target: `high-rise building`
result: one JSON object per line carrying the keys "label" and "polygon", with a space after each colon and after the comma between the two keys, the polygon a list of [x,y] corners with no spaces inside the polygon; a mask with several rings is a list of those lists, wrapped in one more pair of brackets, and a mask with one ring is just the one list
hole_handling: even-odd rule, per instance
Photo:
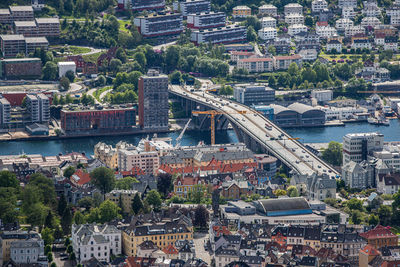
{"label": "high-rise building", "polygon": [[144,129],[149,129],[168,130],[168,114],[169,110],[168,97],[168,76],[162,75],[156,70],[149,70],[146,76],[140,76],[139,83],[138,95],[139,107],[138,105],[139,113],[139,125]]}
{"label": "high-rise building", "polygon": [[173,10],[177,12],[181,12],[184,17],[186,17],[190,14],[198,13],[203,12],[210,12],[211,8],[211,2],[208,0],[184,0],[182,1],[175,1],[173,4]]}
{"label": "high-rise building", "polygon": [[166,35],[176,35],[180,34],[183,30],[183,16],[179,13],[169,13],[162,12],[138,17],[135,17],[134,21],[134,25],[139,28],[138,29],[142,36],[147,38],[154,37],[158,37]]}
{"label": "high-rise building", "polygon": [[348,134],[343,137],[343,166],[351,161],[359,163],[367,159],[369,153],[375,150],[383,150],[384,138],[383,134],[378,133],[356,133]]}
{"label": "high-rise building", "polygon": [[11,116],[10,114],[11,106],[8,100],[0,96],[0,128],[6,128],[8,123],[10,122]]}
{"label": "high-rise building", "polygon": [[159,154],[155,151],[149,151],[149,152],[137,150],[136,147],[124,149],[120,149],[118,152],[118,169],[121,171],[129,171],[136,167],[141,169],[147,174],[151,174],[156,175],[158,171],[160,165]]}
{"label": "high-rise building", "polygon": [[32,123],[33,122],[37,122],[44,123],[49,122],[50,118],[50,101],[48,97],[44,94],[40,93],[41,94],[28,94],[26,97],[26,103],[27,109],[30,115]]}

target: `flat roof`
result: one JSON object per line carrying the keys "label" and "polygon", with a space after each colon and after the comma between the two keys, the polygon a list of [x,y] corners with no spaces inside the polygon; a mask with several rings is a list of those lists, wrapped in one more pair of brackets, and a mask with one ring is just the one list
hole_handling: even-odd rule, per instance
{"label": "flat roof", "polygon": [[0,9],[0,15],[9,15],[10,13],[9,9]]}
{"label": "flat roof", "polygon": [[12,11],[10,12],[33,12],[33,10],[32,6],[11,6],[8,8]]}
{"label": "flat roof", "polygon": [[10,34],[8,35],[0,35],[0,37],[1,39],[6,41],[19,40],[25,40],[24,36],[20,34]]}
{"label": "flat roof", "polygon": [[75,62],[71,61],[67,61],[65,62],[58,62],[58,65],[61,66],[76,66]]}
{"label": "flat roof", "polygon": [[40,24],[41,23],[52,23],[57,24],[55,23],[59,24],[60,22],[58,18],[36,18],[36,20],[35,18],[36,22]]}
{"label": "flat roof", "polygon": [[37,26],[35,22],[36,21],[14,21],[14,25],[17,27],[35,27]]}
{"label": "flat roof", "polygon": [[26,43],[48,43],[48,42],[47,38],[43,37],[26,37],[25,39]]}
{"label": "flat roof", "polygon": [[0,61],[5,62],[23,62],[27,61],[25,62],[30,61],[41,61],[41,59],[39,58],[13,58],[11,59],[4,59]]}

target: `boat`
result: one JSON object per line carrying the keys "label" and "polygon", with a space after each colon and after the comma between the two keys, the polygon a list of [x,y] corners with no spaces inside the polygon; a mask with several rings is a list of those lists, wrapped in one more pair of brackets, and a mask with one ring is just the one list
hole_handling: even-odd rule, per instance
{"label": "boat", "polygon": [[389,126],[390,124],[389,120],[384,117],[375,118],[373,117],[369,117],[367,121],[368,121],[368,123],[375,125],[380,125]]}

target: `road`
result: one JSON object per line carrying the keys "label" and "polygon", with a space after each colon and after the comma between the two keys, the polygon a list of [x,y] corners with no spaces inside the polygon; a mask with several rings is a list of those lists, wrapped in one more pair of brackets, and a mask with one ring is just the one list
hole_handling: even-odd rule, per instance
{"label": "road", "polygon": [[88,95],[94,98],[95,102],[95,104],[100,104],[98,100],[94,97],[94,95],[95,91],[99,88],[93,88],[89,90],[88,89],[87,95]]}
{"label": "road", "polygon": [[196,258],[199,258],[206,262],[209,266],[211,263],[211,258],[210,254],[206,251],[205,251],[204,247],[205,241],[206,243],[210,235],[207,233],[194,233],[194,238],[193,240],[195,248],[196,256]]}
{"label": "road", "polygon": [[176,41],[175,41],[168,43],[155,46],[153,46],[153,50],[162,50],[164,47],[164,50],[170,46],[175,45],[176,43]]}
{"label": "road", "polygon": [[99,99],[102,100],[103,100],[103,99],[107,94],[113,90],[112,88],[109,89],[103,92],[99,95]]}
{"label": "road", "polygon": [[[178,85],[171,85],[169,90],[173,93],[182,97],[190,99],[207,106],[217,111],[224,113],[229,120],[254,140],[255,140],[269,151],[286,165],[298,173],[308,175],[315,173],[327,173],[331,178],[335,178],[339,173],[328,164],[305,148],[305,146],[296,140],[292,139],[292,137],[263,116],[246,106],[226,99],[221,98],[203,91],[190,91]],[[267,130],[266,125],[269,125]]]}

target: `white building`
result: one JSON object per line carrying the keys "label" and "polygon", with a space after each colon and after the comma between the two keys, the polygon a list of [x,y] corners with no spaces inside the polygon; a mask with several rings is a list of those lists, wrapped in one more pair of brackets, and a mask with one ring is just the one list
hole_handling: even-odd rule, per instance
{"label": "white building", "polygon": [[372,45],[370,41],[366,39],[357,39],[353,40],[353,42],[351,46],[354,49],[364,49],[364,48],[368,49],[372,49]]}
{"label": "white building", "polygon": [[6,128],[11,119],[11,106],[8,100],[0,96],[0,128]]}
{"label": "white building", "polygon": [[373,157],[382,160],[383,163],[389,168],[393,170],[400,171],[400,144],[396,142],[392,142],[394,143],[385,144],[382,151],[373,151]]}
{"label": "white building", "polygon": [[341,18],[336,21],[336,26],[335,26],[337,30],[343,31],[347,28],[354,26],[354,22],[353,21],[349,19]]}
{"label": "white building", "polygon": [[262,28],[271,27],[276,28],[276,19],[272,17],[264,17],[260,20]]}
{"label": "white building", "polygon": [[357,0],[338,0],[338,4],[339,8],[349,7],[356,8],[357,8]]}
{"label": "white building", "polygon": [[368,188],[373,187],[375,183],[374,168],[367,160],[365,160],[359,163],[352,161],[344,164],[342,168],[342,178],[345,182],[345,184],[351,188],[365,189]]}
{"label": "white building", "polygon": [[[210,12],[211,8],[211,4],[209,0],[185,0],[181,1],[174,1],[173,4],[173,9],[176,13],[177,11],[181,12],[184,17],[187,17],[188,14],[198,13],[205,12]],[[153,1],[149,1],[147,2],[151,2]]]}
{"label": "white building", "polygon": [[260,6],[259,9],[259,14],[263,16],[267,15],[268,16],[277,16],[277,7],[273,5],[269,4],[265,4],[267,5]]}
{"label": "white building", "polygon": [[68,71],[72,71],[75,75],[76,73],[76,66],[75,62],[69,61],[71,62],[58,62],[59,76],[60,78],[64,76]]}
{"label": "white building", "polygon": [[380,20],[378,18],[374,17],[366,17],[362,19],[361,24],[362,27],[370,27],[374,28],[374,27],[382,24]]}
{"label": "white building", "polygon": [[37,264],[40,266],[48,266],[47,258],[44,254],[44,241],[39,238],[31,238],[33,239],[21,240],[11,242],[10,247],[10,257],[12,261],[19,265],[28,264]]}
{"label": "white building", "polygon": [[288,34],[292,36],[293,36],[301,32],[307,32],[308,30],[308,28],[303,24],[293,24],[288,27]]}
{"label": "white building", "polygon": [[237,62],[237,67],[245,69],[249,72],[269,72],[273,71],[273,59],[271,58],[248,58],[246,59],[242,59],[238,61]]}
{"label": "white building", "polygon": [[361,13],[367,17],[375,17],[379,16],[381,12],[376,2],[368,1],[364,1],[364,7]]}
{"label": "white building", "polygon": [[286,17],[289,14],[295,13],[298,14],[302,14],[303,12],[303,8],[300,4],[296,3],[290,3],[284,6],[284,13]]}
{"label": "white building", "polygon": [[335,50],[336,52],[340,53],[342,50],[342,43],[339,41],[334,39],[329,41],[328,42],[326,45],[326,50],[329,51]]}
{"label": "white building", "polygon": [[365,34],[365,28],[359,25],[355,26],[352,26],[345,29],[345,36],[348,37],[355,36],[353,35],[360,34]]}
{"label": "white building", "polygon": [[102,225],[90,224],[78,225],[72,224],[72,245],[76,256],[79,263],[90,259],[94,257],[99,261],[109,262],[111,255],[120,255],[122,250],[121,231],[112,225]]}
{"label": "white building", "polygon": [[400,15],[396,16],[391,16],[390,19],[390,24],[393,26],[399,26],[400,24]]}
{"label": "white building", "polygon": [[317,26],[316,29],[316,34],[320,36],[322,38],[331,38],[337,36],[337,32],[335,28],[330,26]]}
{"label": "white building", "polygon": [[42,93],[38,93],[40,94],[27,94],[26,97],[26,104],[28,113],[30,114],[31,122],[46,123],[50,122],[50,101],[48,97],[44,94]]}
{"label": "white building", "polygon": [[277,36],[277,29],[272,27],[265,27],[267,28],[263,28],[258,31],[258,35],[260,39],[265,40],[274,40]]}
{"label": "white building", "polygon": [[302,60],[307,61],[313,61],[317,59],[318,55],[318,51],[315,49],[303,49],[298,53],[302,58]]}
{"label": "white building", "polygon": [[311,93],[311,97],[316,99],[319,102],[324,102],[331,101],[333,98],[333,91],[331,90],[312,90]]}
{"label": "white building", "polygon": [[398,192],[400,188],[400,177],[399,173],[395,173],[391,174],[387,174],[379,175],[377,178],[377,192],[383,194],[388,194],[392,195]]}
{"label": "white building", "polygon": [[323,0],[313,0],[312,3],[312,12],[314,12],[315,13],[328,8],[328,4],[327,1]]}
{"label": "white building", "polygon": [[382,134],[376,133],[356,133],[346,134],[343,138],[343,164],[347,164],[351,161],[358,163],[362,161],[367,159],[368,154],[372,153],[372,151],[381,151],[383,148],[384,136]]}
{"label": "white building", "polygon": [[157,175],[160,164],[159,156],[156,151],[140,151],[135,148],[129,148],[127,149],[120,149],[118,152],[118,169],[121,171],[129,171],[136,167],[141,169],[147,174]]}
{"label": "white building", "polygon": [[353,7],[344,7],[342,10],[342,18],[347,19],[353,19],[356,15],[357,14],[354,9]]}
{"label": "white building", "polygon": [[366,109],[358,107],[329,107],[319,106],[318,108],[326,113],[325,114],[326,121],[335,120],[343,120],[350,119],[355,117],[355,114],[365,113]]}
{"label": "white building", "polygon": [[297,24],[304,24],[304,16],[300,13],[290,13],[287,15],[285,15],[285,22],[290,25]]}

